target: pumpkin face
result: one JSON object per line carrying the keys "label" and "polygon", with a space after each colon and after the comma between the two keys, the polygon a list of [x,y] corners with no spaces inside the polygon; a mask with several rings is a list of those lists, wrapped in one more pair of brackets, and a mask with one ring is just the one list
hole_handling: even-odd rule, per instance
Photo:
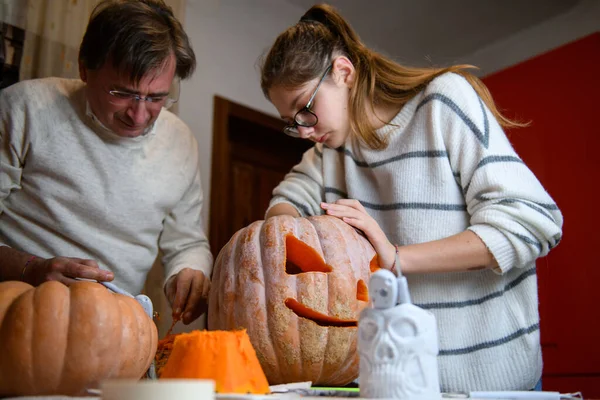
{"label": "pumpkin face", "polygon": [[85,394],[87,388],[99,388],[99,381],[110,378],[140,378],[148,368],[155,354],[157,343],[157,328],[134,298],[112,293],[99,284],[85,281],[77,282],[68,287],[56,281],[46,282],[35,288],[23,282],[9,281],[0,284],[0,396],[54,395],[58,394],[74,396]]}
{"label": "pumpkin face", "polygon": [[344,222],[334,217],[324,216],[301,218],[279,216],[263,221],[257,221],[236,233],[218,255],[213,271],[209,301],[208,328],[212,330],[246,329],[269,383],[274,384],[308,381],[322,385],[345,385],[358,377],[357,321],[360,312],[368,303],[367,285],[376,255],[370,243]]}

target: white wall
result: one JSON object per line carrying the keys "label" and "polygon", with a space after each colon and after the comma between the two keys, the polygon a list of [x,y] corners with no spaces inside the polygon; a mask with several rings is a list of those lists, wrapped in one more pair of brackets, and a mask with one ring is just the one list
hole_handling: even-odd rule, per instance
{"label": "white wall", "polygon": [[4,22],[18,27],[24,29],[26,26],[26,22],[27,2],[23,0],[0,0],[0,22]]}
{"label": "white wall", "polygon": [[210,208],[210,173],[212,149],[213,109],[213,96],[217,94],[228,99],[271,115],[276,115],[276,110],[264,97],[260,88],[257,60],[268,49],[279,33],[297,21],[303,13],[302,9],[279,0],[187,0],[187,7],[185,19],[185,28],[192,42],[198,62],[196,71],[193,77],[182,85],[179,112],[180,117],[188,124],[198,139],[200,149],[202,176],[205,200],[204,213],[208,228],[208,212]]}
{"label": "white wall", "polygon": [[568,12],[527,29],[498,42],[494,43],[471,54],[460,58],[459,62],[472,64],[480,67],[480,75],[487,75],[498,71],[591,34],[600,31],[600,0],[583,0]]}

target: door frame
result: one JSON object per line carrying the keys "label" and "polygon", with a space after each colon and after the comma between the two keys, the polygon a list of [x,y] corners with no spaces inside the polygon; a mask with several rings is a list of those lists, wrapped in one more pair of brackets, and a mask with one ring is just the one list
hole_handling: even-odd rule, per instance
{"label": "door frame", "polygon": [[215,239],[223,236],[225,227],[220,226],[216,221],[223,221],[227,219],[229,199],[226,199],[230,183],[229,179],[231,162],[231,147],[229,139],[229,121],[232,116],[262,126],[269,130],[282,131],[285,125],[284,121],[250,108],[217,95],[215,95],[213,102],[213,136],[212,146],[210,208],[209,213],[209,232],[208,237],[212,253],[216,257],[221,249],[214,248],[219,241]]}

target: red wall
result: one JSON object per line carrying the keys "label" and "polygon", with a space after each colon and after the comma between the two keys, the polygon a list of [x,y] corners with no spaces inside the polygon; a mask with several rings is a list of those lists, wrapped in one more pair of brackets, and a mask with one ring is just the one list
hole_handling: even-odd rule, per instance
{"label": "red wall", "polygon": [[564,217],[563,240],[546,258],[537,261],[540,296],[541,328],[544,362],[543,390],[582,391],[584,396],[600,398],[600,222],[600,33],[596,33],[484,78],[497,104],[509,116],[532,122],[530,127],[508,131],[509,137],[517,152],[538,177],[560,208]]}

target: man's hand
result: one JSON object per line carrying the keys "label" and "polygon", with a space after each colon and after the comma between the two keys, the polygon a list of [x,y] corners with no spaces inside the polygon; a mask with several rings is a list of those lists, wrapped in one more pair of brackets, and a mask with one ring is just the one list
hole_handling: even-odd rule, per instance
{"label": "man's hand", "polygon": [[210,286],[210,280],[206,277],[202,271],[195,270],[188,268],[184,268],[178,274],[171,277],[168,281],[165,288],[165,294],[173,310],[173,320],[181,319],[183,323],[187,325],[195,320],[207,311],[207,302]]}
{"label": "man's hand", "polygon": [[32,260],[25,270],[23,276],[25,281],[35,286],[39,285],[46,281],[58,281],[66,285],[69,285],[75,282],[75,278],[81,278],[99,281],[112,281],[114,277],[113,273],[109,271],[100,269],[96,261],[87,259],[60,257],[57,257],[48,259],[36,258]]}

